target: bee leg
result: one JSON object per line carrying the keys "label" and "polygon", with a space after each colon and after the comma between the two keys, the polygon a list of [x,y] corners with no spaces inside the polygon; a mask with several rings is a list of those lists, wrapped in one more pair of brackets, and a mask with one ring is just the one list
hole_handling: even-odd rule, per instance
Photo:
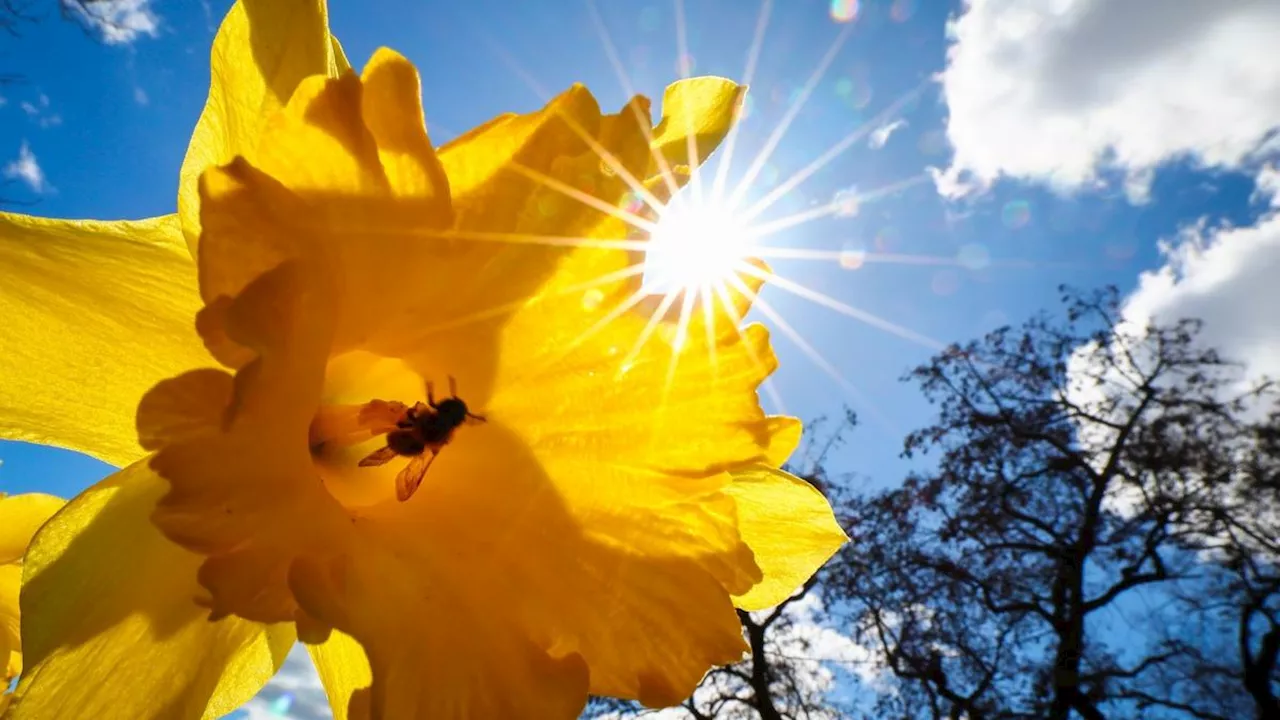
{"label": "bee leg", "polygon": [[458,398],[457,389],[457,385],[456,378],[450,375],[448,378],[451,397]]}
{"label": "bee leg", "polygon": [[426,384],[428,404],[433,408],[439,407],[434,399],[434,385],[432,381],[427,381]]}
{"label": "bee leg", "polygon": [[487,419],[483,416],[475,414],[468,412],[467,417],[469,421],[473,421],[478,423],[482,423],[487,422]]}

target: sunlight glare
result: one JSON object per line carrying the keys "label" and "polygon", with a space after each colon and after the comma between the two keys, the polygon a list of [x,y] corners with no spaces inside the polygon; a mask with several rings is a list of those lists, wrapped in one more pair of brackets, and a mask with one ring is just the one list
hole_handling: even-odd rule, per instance
{"label": "sunlight glare", "polygon": [[684,290],[695,290],[719,285],[734,277],[737,269],[749,254],[751,232],[735,213],[723,206],[711,202],[677,201],[665,207],[650,237],[646,257],[645,282],[652,291],[669,293]]}

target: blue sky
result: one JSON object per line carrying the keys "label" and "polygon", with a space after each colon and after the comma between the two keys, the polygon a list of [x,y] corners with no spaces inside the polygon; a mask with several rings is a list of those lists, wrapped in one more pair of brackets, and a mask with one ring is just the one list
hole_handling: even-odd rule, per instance
{"label": "blue sky", "polygon": [[[951,2],[778,0],[768,15],[746,115],[727,176],[738,183],[786,115],[795,116],[744,195],[757,200],[842,142],[848,147],[760,215],[763,222],[857,197],[856,212],[830,214],[768,237],[769,245],[841,253],[843,258],[773,260],[779,275],[903,330],[899,335],[774,287],[763,297],[842,378],[831,377],[783,332],[774,332],[781,366],[773,381],[788,414],[840,416],[847,403],[865,422],[833,459],[833,472],[854,472],[876,486],[895,483],[906,466],[897,456],[904,433],[928,421],[928,409],[900,376],[944,343],[967,339],[1056,303],[1058,283],[1120,286],[1135,313],[1200,313],[1222,318],[1211,336],[1264,370],[1276,366],[1280,339],[1249,308],[1265,307],[1277,292],[1261,270],[1280,266],[1280,233],[1270,221],[1280,183],[1266,167],[1278,147],[1280,76],[1264,38],[1280,24],[1274,5],[1249,1],[1226,8],[1145,0],[1119,8],[1099,0],[1071,0],[1068,13],[1050,14],[1048,0]],[[14,210],[61,217],[132,218],[173,212],[180,159],[208,87],[208,45],[228,2],[125,2],[149,17],[132,36],[101,43],[53,15],[0,46],[0,70],[22,72],[26,83],[0,87],[0,165],[12,180],[4,195],[34,204]],[[574,81],[587,84],[607,109],[621,106],[627,93],[607,54],[602,27],[635,91],[657,98],[683,67],[742,80],[761,5],[737,0],[685,0],[682,49],[678,5],[666,0],[596,0],[600,20],[579,0],[434,2],[333,2],[330,23],[357,67],[379,46],[391,46],[416,63],[422,75],[428,125],[439,142],[500,112],[530,110]],[[0,443],[0,491],[73,494],[111,469],[65,452]]]}

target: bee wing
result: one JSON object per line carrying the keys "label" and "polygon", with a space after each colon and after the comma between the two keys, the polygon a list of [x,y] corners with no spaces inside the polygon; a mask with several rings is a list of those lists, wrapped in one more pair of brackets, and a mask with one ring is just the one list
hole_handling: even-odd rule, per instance
{"label": "bee wing", "polygon": [[405,468],[396,477],[396,492],[398,500],[402,502],[406,501],[412,497],[422,483],[426,473],[436,456],[434,452],[428,451],[430,454],[425,453],[413,458]]}
{"label": "bee wing", "polygon": [[395,450],[388,446],[384,446],[362,459],[358,464],[360,467],[379,466],[384,464],[395,458],[397,454]]}
{"label": "bee wing", "polygon": [[387,401],[375,399],[362,406],[358,412],[357,421],[359,425],[367,430],[373,435],[384,433],[396,428],[399,422],[409,410],[405,404],[397,401]]}

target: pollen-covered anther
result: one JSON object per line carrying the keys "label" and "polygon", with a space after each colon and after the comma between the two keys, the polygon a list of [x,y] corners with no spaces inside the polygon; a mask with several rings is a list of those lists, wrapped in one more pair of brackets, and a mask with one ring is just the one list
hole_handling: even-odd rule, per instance
{"label": "pollen-covered anther", "polygon": [[375,399],[363,404],[322,405],[317,411],[309,429],[309,443],[313,455],[320,455],[326,448],[356,445],[395,430],[410,408],[402,402]]}

